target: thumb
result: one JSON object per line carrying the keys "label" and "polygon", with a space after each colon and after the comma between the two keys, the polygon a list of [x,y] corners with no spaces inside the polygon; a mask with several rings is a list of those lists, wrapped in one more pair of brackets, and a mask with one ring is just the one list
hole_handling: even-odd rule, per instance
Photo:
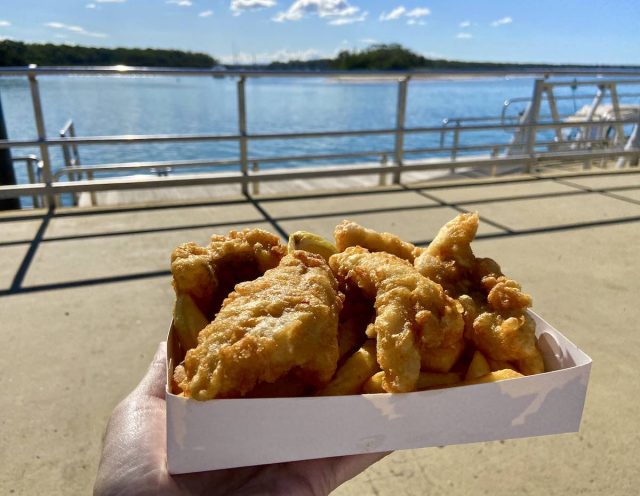
{"label": "thumb", "polygon": [[139,395],[156,397],[161,399],[165,399],[165,392],[167,376],[166,361],[166,342],[161,342],[158,347],[146,374],[136,388],[134,393]]}

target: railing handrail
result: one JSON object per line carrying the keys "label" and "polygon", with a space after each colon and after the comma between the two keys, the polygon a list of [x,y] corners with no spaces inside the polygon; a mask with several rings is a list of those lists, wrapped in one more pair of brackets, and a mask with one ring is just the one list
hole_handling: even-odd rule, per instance
{"label": "railing handrail", "polygon": [[[0,148],[25,147],[31,147],[43,145],[62,145],[66,144],[87,145],[98,145],[132,143],[159,142],[217,141],[237,141],[243,138],[254,140],[272,140],[344,137],[375,135],[390,135],[397,132],[396,128],[346,131],[325,131],[294,133],[272,133],[239,135],[235,134],[224,135],[214,134],[182,134],[136,135],[115,135],[86,137],[48,138],[40,140],[0,140]],[[496,124],[461,126],[456,129],[460,131],[480,131],[489,130],[537,128],[570,128],[588,124],[593,127],[621,124],[630,124],[631,121],[623,119],[599,121],[578,120],[569,122],[557,122],[553,121],[532,123]],[[433,133],[438,133],[442,131],[442,126],[421,127],[403,128],[404,134]]]}
{"label": "railing handrail", "polygon": [[[482,78],[486,77],[525,76],[537,77],[592,76],[640,76],[640,67],[564,68],[547,66],[524,68],[486,69],[481,70],[465,69],[435,69],[390,71],[366,70],[324,70],[320,71],[290,70],[241,69],[203,68],[166,68],[116,65],[112,66],[40,66],[32,65],[25,67],[0,67],[0,76],[16,76],[83,75],[124,75],[175,76],[222,76],[251,78],[262,77],[310,77],[314,78],[383,79],[411,78],[426,79],[442,79],[463,77]],[[577,81],[577,84],[595,84],[592,82]],[[575,82],[566,82],[569,86]]]}

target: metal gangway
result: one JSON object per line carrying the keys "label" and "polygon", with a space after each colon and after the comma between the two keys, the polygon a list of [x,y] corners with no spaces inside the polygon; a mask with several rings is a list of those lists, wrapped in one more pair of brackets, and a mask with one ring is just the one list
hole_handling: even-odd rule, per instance
{"label": "metal gangway", "polygon": [[[531,172],[545,168],[580,164],[587,170],[595,164],[604,167],[612,163],[618,168],[637,165],[640,154],[640,111],[620,103],[622,97],[636,96],[640,93],[618,93],[618,85],[640,85],[640,72],[608,71],[603,79],[603,71],[518,71],[519,75],[536,77],[531,97],[506,100],[500,115],[481,117],[448,117],[438,126],[406,127],[408,85],[415,80],[437,80],[463,76],[477,78],[513,75],[513,71],[469,72],[372,72],[224,71],[224,77],[236,78],[238,120],[235,134],[189,134],[77,136],[71,119],[55,137],[48,135],[45,128],[38,79],[54,75],[123,75],[201,77],[221,77],[218,70],[163,69],[126,67],[30,67],[26,68],[0,68],[0,76],[23,76],[28,78],[37,134],[37,140],[0,140],[0,148],[19,149],[38,146],[40,155],[17,156],[13,162],[27,166],[29,184],[0,185],[0,198],[31,196],[35,207],[56,207],[62,194],[72,194],[73,204],[78,204],[78,194],[89,193],[92,205],[96,203],[96,193],[101,191],[205,185],[240,185],[243,195],[257,194],[261,182],[348,176],[379,175],[381,183],[389,174],[393,183],[400,184],[404,173],[420,171],[454,171],[459,167],[470,168],[494,175],[509,171]],[[371,78],[397,81],[396,124],[393,128],[285,133],[248,133],[245,84],[247,79],[262,77]],[[87,166],[81,163],[78,148],[82,146],[170,142],[174,143],[231,141],[238,143],[238,157],[234,159],[211,159],[109,163]],[[312,139],[385,135],[394,137],[394,149],[322,154],[269,157],[249,156],[248,144],[255,141]],[[557,101],[571,97],[555,95],[555,90],[564,86],[595,89],[594,95],[580,94],[577,99],[591,99],[591,103],[582,114],[559,114]],[[512,135],[509,143],[462,144],[465,134],[479,131],[503,131]],[[339,160],[350,161],[340,166],[288,169],[261,169],[260,166],[288,162],[305,162]],[[439,136],[439,147],[405,148],[405,136],[420,134]],[[54,168],[50,153],[51,147],[62,147],[64,165]],[[526,109],[519,115],[510,115],[509,111],[514,103],[526,103]],[[183,169],[203,169],[200,173],[179,173]],[[214,170],[220,167],[235,167],[235,172]],[[132,176],[108,177],[124,171]]]}

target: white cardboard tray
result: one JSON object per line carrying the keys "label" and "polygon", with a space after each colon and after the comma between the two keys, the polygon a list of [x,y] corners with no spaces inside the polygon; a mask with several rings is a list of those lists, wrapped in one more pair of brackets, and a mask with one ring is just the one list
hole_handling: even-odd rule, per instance
{"label": "white cardboard tray", "polygon": [[[537,325],[538,342],[545,359],[546,373],[505,381],[402,394],[378,394],[346,396],[261,399],[222,399],[202,402],[174,395],[167,388],[167,460],[169,472],[175,474],[369,452],[378,452],[555,434],[578,431],[583,409],[592,360],[548,323],[532,313]],[[172,373],[179,346],[171,331],[168,338],[168,380]]]}

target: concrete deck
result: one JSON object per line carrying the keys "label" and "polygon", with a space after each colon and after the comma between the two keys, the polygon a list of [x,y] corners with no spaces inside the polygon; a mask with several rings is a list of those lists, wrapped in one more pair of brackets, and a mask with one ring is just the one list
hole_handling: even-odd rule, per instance
{"label": "concrete deck", "polygon": [[638,394],[640,295],[640,172],[544,178],[530,176],[468,184],[373,188],[347,192],[285,196],[234,197],[218,201],[176,205],[5,213],[0,215],[0,307],[3,341],[0,353],[5,388],[0,400],[0,494],[85,494],[90,492],[96,471],[103,429],[113,407],[138,381],[167,330],[173,297],[168,270],[168,257],[175,244],[191,240],[205,244],[210,234],[247,226],[260,226],[285,236],[293,230],[307,229],[329,237],[336,222],[348,217],[373,228],[394,232],[413,242],[424,243],[434,236],[439,226],[460,211],[479,210],[483,221],[475,251],[482,256],[491,256],[534,297],[534,309],[593,357],[594,363],[581,430],[578,434],[397,452],[336,491],[339,496],[370,494],[497,495],[549,494],[634,494],[640,484],[635,455],[640,451],[640,423]]}

